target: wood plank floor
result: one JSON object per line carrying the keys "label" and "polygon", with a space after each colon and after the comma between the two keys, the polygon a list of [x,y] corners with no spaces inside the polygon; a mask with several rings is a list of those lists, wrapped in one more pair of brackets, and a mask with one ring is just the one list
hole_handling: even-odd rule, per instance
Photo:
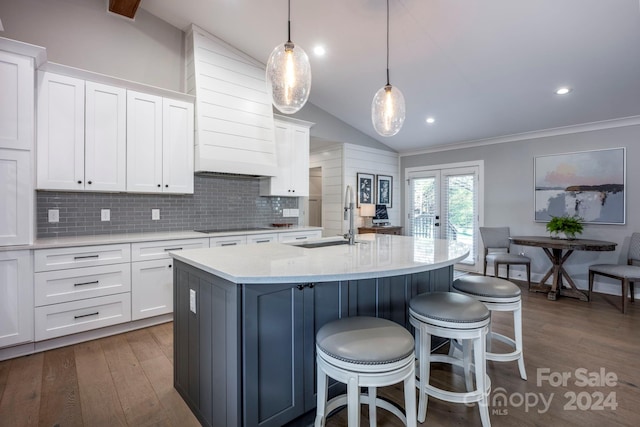
{"label": "wood plank floor", "polygon": [[[524,292],[523,299],[524,347],[528,381],[520,380],[516,363],[488,362],[488,372],[492,380],[491,419],[493,426],[640,426],[640,321],[637,304],[631,304],[626,315],[620,313],[620,297],[596,294],[593,302],[587,303],[568,298],[548,302],[545,295]],[[0,426],[18,427],[23,426],[198,426],[198,422],[172,386],[172,323],[149,328],[28,356],[0,362]],[[481,425],[477,406],[447,403],[430,398],[425,426]],[[434,365],[431,382],[462,390],[463,384],[456,370]],[[494,316],[494,330],[510,332],[511,317],[504,312]],[[379,393],[399,403],[403,401],[401,386],[382,388]],[[401,424],[385,411],[378,410],[378,426],[396,426]],[[346,426],[346,409],[328,419],[328,427]],[[564,375],[566,381],[553,382]],[[367,412],[363,410],[363,426]]]}

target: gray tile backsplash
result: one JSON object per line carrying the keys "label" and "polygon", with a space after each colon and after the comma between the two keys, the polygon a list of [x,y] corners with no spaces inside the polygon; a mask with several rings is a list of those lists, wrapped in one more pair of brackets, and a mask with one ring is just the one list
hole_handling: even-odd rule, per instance
{"label": "gray tile backsplash", "polygon": [[[194,195],[179,195],[112,193],[66,192],[37,191],[37,238],[97,234],[204,229],[223,229],[267,226],[273,223],[298,223],[298,218],[283,218],[283,209],[298,208],[298,199],[286,197],[259,197],[259,179],[241,177],[231,176],[195,176]],[[59,223],[48,223],[48,209],[59,209]],[[111,220],[107,222],[101,221],[101,209],[110,209]],[[151,209],[160,209],[160,220],[151,220]]]}

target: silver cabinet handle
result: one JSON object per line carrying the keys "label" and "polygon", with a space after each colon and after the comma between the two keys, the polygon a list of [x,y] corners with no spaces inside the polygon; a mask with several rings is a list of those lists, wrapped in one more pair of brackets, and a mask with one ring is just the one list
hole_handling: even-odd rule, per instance
{"label": "silver cabinet handle", "polygon": [[268,239],[264,240],[257,240],[256,243],[267,243],[271,241]]}
{"label": "silver cabinet handle", "polygon": [[221,243],[220,247],[221,246],[233,246],[238,244],[236,242],[232,242],[230,243]]}
{"label": "silver cabinet handle", "polygon": [[165,252],[177,250],[181,250],[184,248],[180,247],[175,247],[177,248],[168,248],[164,249]]}

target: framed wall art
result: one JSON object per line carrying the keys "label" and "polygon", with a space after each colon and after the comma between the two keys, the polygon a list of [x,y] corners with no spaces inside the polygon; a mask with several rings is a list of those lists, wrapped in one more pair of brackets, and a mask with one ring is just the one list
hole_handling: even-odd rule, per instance
{"label": "framed wall art", "polygon": [[357,204],[358,208],[361,204],[374,204],[374,175],[365,173],[357,173]]}
{"label": "framed wall art", "polygon": [[386,205],[387,209],[392,207],[392,200],[393,180],[392,176],[378,175],[377,174],[376,179],[377,197],[376,204]]}
{"label": "framed wall art", "polygon": [[534,195],[535,221],[545,222],[550,220],[552,216],[578,216],[586,223],[609,224],[625,224],[626,157],[625,148],[615,148],[542,156],[534,158]]}

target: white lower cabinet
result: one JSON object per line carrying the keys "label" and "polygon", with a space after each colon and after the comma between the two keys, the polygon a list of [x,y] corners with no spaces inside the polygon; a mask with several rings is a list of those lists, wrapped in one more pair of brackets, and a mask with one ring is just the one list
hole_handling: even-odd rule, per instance
{"label": "white lower cabinet", "polygon": [[129,292],[131,288],[131,269],[130,264],[115,264],[111,265],[41,272],[34,273],[35,287],[35,305],[40,306],[96,297],[118,293]]}
{"label": "white lower cabinet", "polygon": [[252,244],[267,243],[278,242],[278,235],[274,233],[270,233],[266,234],[250,234],[246,236],[247,240],[246,244]]}
{"label": "white lower cabinet", "polygon": [[130,244],[105,245],[44,249],[34,250],[35,312],[35,341],[45,340],[131,321],[131,257]]}
{"label": "white lower cabinet", "polygon": [[286,232],[279,234],[278,239],[278,243],[287,243],[298,242],[307,240],[318,239],[322,237],[322,233],[321,230],[312,230],[308,231]]}
{"label": "white lower cabinet", "polygon": [[210,247],[218,247],[229,246],[242,245],[247,244],[247,235],[235,235],[233,236],[213,237],[209,239],[210,243]]}
{"label": "white lower cabinet", "polygon": [[35,308],[35,340],[39,341],[59,337],[65,335],[87,331],[93,329],[131,321],[131,293],[116,294],[63,303],[44,306]]}
{"label": "white lower cabinet", "polygon": [[33,341],[34,336],[33,319],[33,287],[32,258],[31,251],[24,250],[22,251],[12,251],[0,252],[0,348],[29,342]]}
{"label": "white lower cabinet", "polygon": [[131,291],[131,313],[132,321],[173,312],[173,260],[168,253],[175,251],[203,248],[209,247],[209,238],[203,238],[199,239],[189,239],[158,241],[135,243],[131,245],[132,260],[131,269],[132,286]]}
{"label": "white lower cabinet", "polygon": [[143,261],[132,263],[132,281],[134,285],[132,292],[132,320],[137,320],[158,315],[169,313],[173,311],[173,259],[162,259],[160,260]]}

